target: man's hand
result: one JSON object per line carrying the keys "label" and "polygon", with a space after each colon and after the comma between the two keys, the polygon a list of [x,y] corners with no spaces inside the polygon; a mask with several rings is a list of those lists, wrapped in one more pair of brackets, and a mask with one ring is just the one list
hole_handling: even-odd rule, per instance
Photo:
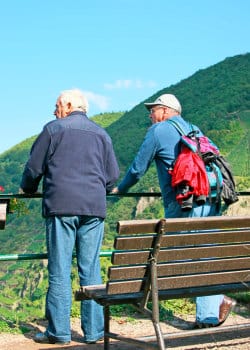
{"label": "man's hand", "polygon": [[110,193],[115,194],[119,193],[118,187],[114,187]]}
{"label": "man's hand", "polygon": [[34,195],[37,194],[42,195],[42,193],[37,191],[32,193],[28,192],[24,192],[22,188],[19,188],[18,194]]}

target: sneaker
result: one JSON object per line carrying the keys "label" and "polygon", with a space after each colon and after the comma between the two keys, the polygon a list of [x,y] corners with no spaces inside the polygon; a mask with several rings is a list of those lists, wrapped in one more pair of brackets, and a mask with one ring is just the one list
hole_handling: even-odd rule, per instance
{"label": "sneaker", "polygon": [[219,317],[219,325],[223,324],[229,315],[231,311],[232,311],[236,304],[236,302],[235,300],[230,298],[226,296],[224,296],[224,298],[220,306]]}
{"label": "sneaker", "polygon": [[61,341],[53,339],[47,336],[46,333],[44,333],[40,332],[42,333],[37,333],[34,338],[34,341],[38,343],[51,344],[62,345],[66,345],[70,344],[70,341]]}
{"label": "sneaker", "polygon": [[85,340],[84,338],[83,342],[87,344],[95,344],[104,340],[104,338],[102,337],[96,340]]}

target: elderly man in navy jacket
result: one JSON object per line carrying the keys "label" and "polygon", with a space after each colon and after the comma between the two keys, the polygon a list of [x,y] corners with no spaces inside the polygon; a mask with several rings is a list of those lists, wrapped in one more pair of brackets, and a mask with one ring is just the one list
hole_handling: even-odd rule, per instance
{"label": "elderly man in navy jacket", "polygon": [[[71,300],[71,266],[73,249],[76,248],[78,271],[81,286],[99,284],[101,283],[99,255],[103,238],[104,226],[104,219],[106,215],[106,193],[110,192],[119,175],[119,171],[111,140],[106,131],[87,118],[88,102],[80,90],[75,89],[63,91],[57,99],[55,113],[56,119],[46,124],[31,148],[30,156],[24,170],[20,187],[23,192],[31,194],[37,191],[41,179],[43,178],[43,203],[42,208],[46,223],[46,236],[48,260],[49,284],[46,301],[46,316],[48,320],[48,325],[45,333],[38,333],[34,340],[41,343],[66,344],[71,340],[70,322]],[[103,311],[101,306],[92,301],[87,300],[81,302],[81,322],[85,343],[94,343],[103,337]]]}

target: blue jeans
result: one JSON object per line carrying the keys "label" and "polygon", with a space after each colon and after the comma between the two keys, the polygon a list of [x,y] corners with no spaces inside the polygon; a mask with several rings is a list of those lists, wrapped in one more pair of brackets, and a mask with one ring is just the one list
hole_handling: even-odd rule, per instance
{"label": "blue jeans", "polygon": [[[223,295],[215,295],[211,296],[197,297],[196,300],[196,321],[199,323],[204,323],[211,324],[215,325],[219,323],[219,309],[224,297]],[[208,199],[205,204],[200,206],[194,204],[193,208],[189,211],[182,211],[180,205],[175,201],[170,203],[165,209],[165,217],[171,218],[194,217],[199,217],[216,216],[220,215],[219,209],[216,204],[210,204]]]}
{"label": "blue jeans", "polygon": [[[71,341],[70,315],[72,299],[71,280],[72,252],[76,246],[76,252],[79,278],[81,286],[100,284],[102,283],[100,271],[100,266],[99,255],[102,243],[104,228],[104,221],[102,218],[86,216],[55,216],[46,218],[46,237],[48,257],[48,262],[49,284],[46,300],[46,316],[48,323],[46,334],[50,339],[60,341]],[[103,337],[103,310],[102,306],[93,301],[81,301],[81,324],[84,335],[84,340],[89,341],[96,340]]]}

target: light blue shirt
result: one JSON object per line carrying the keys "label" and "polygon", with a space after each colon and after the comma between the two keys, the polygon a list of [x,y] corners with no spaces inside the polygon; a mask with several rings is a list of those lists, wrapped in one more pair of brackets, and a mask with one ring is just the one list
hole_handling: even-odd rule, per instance
{"label": "light blue shirt", "polygon": [[[149,128],[141,145],[138,152],[124,178],[118,186],[119,192],[127,192],[129,188],[136,184],[139,180],[146,172],[153,161],[155,161],[157,169],[158,177],[164,205],[165,208],[170,202],[175,201],[175,194],[171,185],[171,176],[168,171],[174,161],[179,153],[180,149],[180,134],[172,124],[166,120],[162,122],[154,124]],[[186,134],[191,130],[190,123],[186,121],[179,115],[170,118],[179,124]]]}

